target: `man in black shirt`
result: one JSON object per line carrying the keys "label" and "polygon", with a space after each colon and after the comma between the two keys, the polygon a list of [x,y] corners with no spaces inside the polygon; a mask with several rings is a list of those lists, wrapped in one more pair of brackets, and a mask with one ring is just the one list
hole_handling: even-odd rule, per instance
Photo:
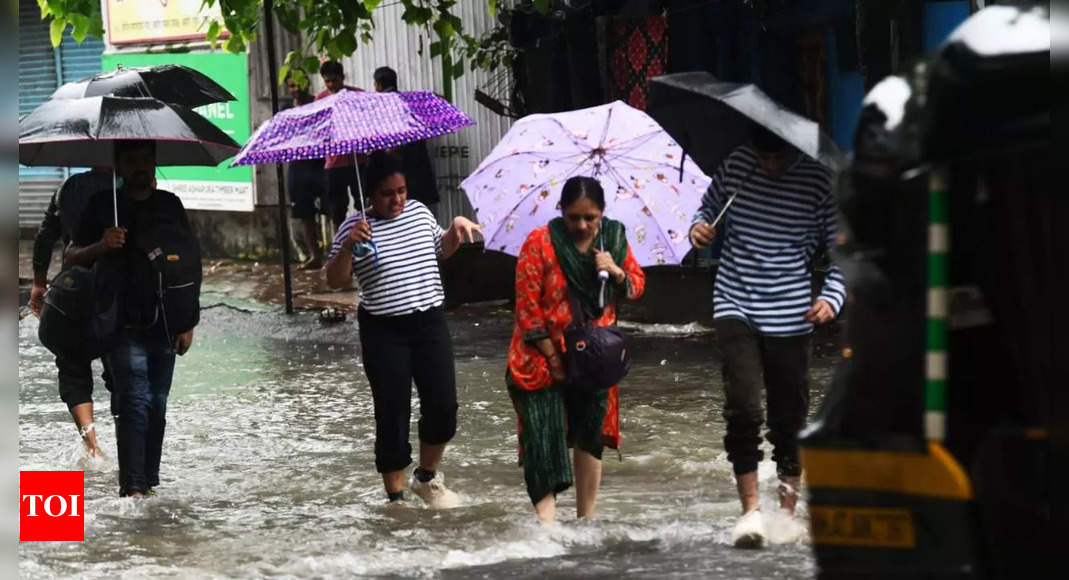
{"label": "man in black shirt", "polygon": [[[431,161],[425,141],[417,141],[387,151],[400,161],[407,181],[408,189],[408,199],[412,199],[422,202],[435,214],[440,198],[435,176]],[[397,73],[389,67],[380,67],[374,71],[374,84],[376,92],[397,92]]]}
{"label": "man in black shirt", "polygon": [[[160,231],[180,231],[192,239],[188,218],[177,195],[154,188],[155,160],[155,143],[151,141],[126,141],[115,144],[116,171],[125,183],[114,202],[111,191],[97,193],[89,202],[68,255],[69,263],[86,265],[99,261],[104,276],[114,281],[122,319],[121,330],[114,346],[105,356],[112,379],[112,410],[116,424],[121,496],[139,497],[151,494],[159,482],[159,470],[165,426],[166,406],[174,370],[175,355],[184,355],[192,345],[194,320],[187,328],[175,327],[172,309],[163,291],[170,292],[174,286],[166,286],[156,260],[178,263],[188,256],[159,250]],[[199,279],[187,285],[194,302],[199,294]],[[193,259],[199,275],[199,254],[198,250]]]}
{"label": "man in black shirt", "polygon": [[[62,239],[65,248],[73,237],[89,198],[96,192],[113,188],[113,173],[105,168],[94,168],[87,172],[71,175],[52,197],[34,241],[33,256],[33,283],[29,304],[32,311],[36,316],[40,316],[46,290],[48,272],[56,242]],[[95,432],[92,394],[93,386],[91,359],[74,359],[56,356],[60,397],[66,403],[91,457],[101,455]],[[106,370],[102,376],[107,386],[109,379]]]}

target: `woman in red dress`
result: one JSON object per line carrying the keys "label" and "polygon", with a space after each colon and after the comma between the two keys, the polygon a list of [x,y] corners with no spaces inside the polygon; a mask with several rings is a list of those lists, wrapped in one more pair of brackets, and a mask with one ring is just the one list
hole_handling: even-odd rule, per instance
{"label": "woman in red dress", "polygon": [[[615,301],[618,296],[636,300],[644,291],[645,277],[627,243],[622,223],[603,217],[604,193],[597,179],[575,176],[565,183],[561,195],[562,216],[531,232],[520,251],[516,272],[516,321],[509,350],[506,382],[518,416],[521,460],[528,492],[540,522],[548,523],[556,520],[556,495],[573,485],[573,466],[568,456],[568,447],[574,447],[574,478],[577,489],[577,517],[593,516],[602,472],[601,458],[604,445],[619,449],[618,387],[597,391],[568,386],[562,361],[565,329],[571,324],[573,315],[569,301],[569,288],[589,318],[599,326],[610,326],[616,323]],[[609,272],[603,294],[597,271]]]}

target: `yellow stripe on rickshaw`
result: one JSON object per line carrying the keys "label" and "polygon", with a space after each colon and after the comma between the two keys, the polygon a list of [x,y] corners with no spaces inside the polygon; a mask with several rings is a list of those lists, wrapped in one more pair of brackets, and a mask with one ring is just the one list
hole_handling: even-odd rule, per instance
{"label": "yellow stripe on rickshaw", "polygon": [[972,500],[973,494],[970,480],[962,467],[939,442],[929,441],[927,453],[918,453],[870,450],[817,448],[804,448],[801,453],[807,484],[812,488],[833,488],[902,494],[956,500]]}

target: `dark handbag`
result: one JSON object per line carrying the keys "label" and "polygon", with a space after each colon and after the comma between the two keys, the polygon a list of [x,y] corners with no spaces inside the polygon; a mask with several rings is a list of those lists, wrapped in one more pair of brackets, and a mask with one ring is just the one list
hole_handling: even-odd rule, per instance
{"label": "dark handbag", "polygon": [[568,384],[570,388],[587,391],[600,391],[618,384],[628,373],[631,363],[625,336],[616,326],[597,326],[593,320],[588,318],[579,301],[569,287],[568,292],[573,318],[571,326],[564,331],[565,349],[564,357]]}

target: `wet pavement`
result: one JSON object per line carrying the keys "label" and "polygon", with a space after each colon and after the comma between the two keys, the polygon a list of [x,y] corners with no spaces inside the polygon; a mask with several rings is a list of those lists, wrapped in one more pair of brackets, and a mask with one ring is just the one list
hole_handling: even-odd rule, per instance
{"label": "wet pavement", "polygon": [[[204,310],[192,352],[178,360],[169,407],[160,496],[142,501],[118,498],[113,423],[107,412],[107,394],[99,385],[95,394],[98,430],[108,459],[88,462],[56,388],[53,358],[36,340],[36,319],[29,315],[20,322],[20,469],[86,469],[86,541],[82,543],[29,543],[20,545],[19,577],[339,577],[510,578],[575,577],[718,578],[809,578],[815,574],[803,516],[795,521],[774,509],[774,466],[767,460],[759,466],[772,545],[758,552],[734,550],[727,542],[738,511],[730,468],[722,447],[720,378],[713,333],[699,325],[624,325],[633,337],[634,367],[622,388],[622,460],[608,450],[597,518],[576,523],[572,490],[560,496],[561,527],[549,529],[536,525],[516,459],[515,418],[502,379],[512,319],[506,303],[465,306],[448,313],[458,365],[459,429],[442,465],[447,483],[461,495],[463,506],[443,513],[426,509],[413,497],[407,509],[388,509],[373,461],[374,420],[354,320],[323,325],[314,311],[287,316],[259,300],[264,273],[250,264],[246,272],[205,284]],[[812,371],[814,408],[819,404],[836,358],[818,354]]]}

